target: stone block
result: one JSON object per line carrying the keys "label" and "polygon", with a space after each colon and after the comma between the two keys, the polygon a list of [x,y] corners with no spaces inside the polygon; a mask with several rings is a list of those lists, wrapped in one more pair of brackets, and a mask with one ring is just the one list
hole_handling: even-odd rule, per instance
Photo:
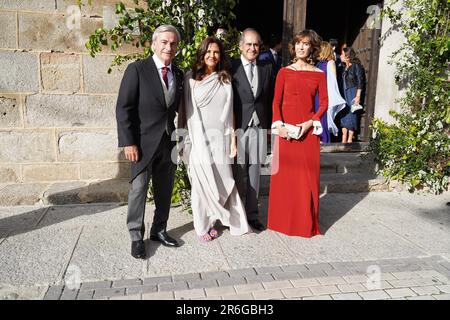
{"label": "stone block", "polygon": [[[120,1],[116,0],[102,0],[100,1],[92,1],[91,5],[88,4],[87,1],[83,1],[80,11],[83,16],[88,15],[94,15],[104,17],[104,8],[105,6],[114,10],[112,11],[115,12],[115,5]],[[56,0],[56,8],[58,12],[65,13],[73,13],[67,10],[76,3],[76,1],[70,0]],[[124,3],[127,8],[135,8],[136,6],[132,0],[121,0],[120,2]],[[146,8],[145,4],[141,0],[139,6],[140,8]]]}
{"label": "stone block", "polygon": [[28,205],[33,205],[39,202],[41,198],[48,185],[49,184],[39,184],[17,184],[9,185],[2,189],[0,193],[0,206]]}
{"label": "stone block", "polygon": [[90,56],[85,55],[83,58],[83,73],[84,89],[86,93],[118,93],[123,74],[128,64],[128,63],[120,65],[122,66],[112,68],[112,72],[108,74],[107,71],[110,66],[114,56],[97,55],[94,59]]}
{"label": "stone block", "polygon": [[111,163],[103,162],[95,163],[92,162],[88,163],[81,163],[81,179],[84,180],[110,179],[129,179],[131,171],[130,170],[130,163],[126,162],[119,162]]}
{"label": "stone block", "polygon": [[111,130],[100,130],[96,131],[63,131],[58,133],[58,158],[62,161],[111,161],[118,160],[120,152],[117,146],[117,135],[115,131]]}
{"label": "stone block", "polygon": [[0,48],[16,48],[17,41],[17,34],[16,13],[12,12],[0,12]]}
{"label": "stone block", "polygon": [[417,295],[410,289],[408,288],[400,288],[398,289],[392,289],[386,290],[386,294],[387,293],[393,298],[401,298],[415,296]]}
{"label": "stone block", "polygon": [[0,131],[0,145],[3,145],[0,149],[0,162],[19,162],[23,161],[38,162],[51,162],[55,160],[55,144],[53,132],[52,130],[17,130],[11,131]]}
{"label": "stone block", "polygon": [[44,95],[38,94],[26,97],[25,110],[26,123],[28,126],[49,127],[115,127],[115,108],[116,98],[112,96],[96,96],[74,95]]}
{"label": "stone block", "polygon": [[311,291],[307,288],[290,288],[288,289],[283,289],[282,291],[285,297],[286,296],[288,298],[295,298],[312,296],[313,295]]}
{"label": "stone block", "polygon": [[309,288],[313,293],[315,295],[322,295],[335,294],[339,294],[340,292],[340,290],[334,285],[329,285],[327,286],[314,286]]}
{"label": "stone block", "polygon": [[126,288],[126,294],[129,295],[144,294],[157,292],[157,286],[155,285],[146,285],[148,286],[143,285],[142,286]]}
{"label": "stone block", "polygon": [[96,29],[101,28],[103,24],[102,19],[96,18],[80,18],[78,24],[72,24],[73,20],[73,15],[32,13],[19,13],[19,49],[29,49],[47,51],[52,50],[66,52],[86,52],[87,50],[85,46],[90,34],[94,33]]}
{"label": "stone block", "polygon": [[71,181],[79,179],[79,164],[47,164],[43,165],[23,165],[23,182],[33,182],[56,181]]}
{"label": "stone block", "polygon": [[42,89],[44,92],[61,93],[77,93],[80,89],[80,79],[81,67],[79,55],[58,53],[50,53],[46,52],[40,54],[41,72],[41,79]]}
{"label": "stone block", "polygon": [[4,128],[15,127],[21,127],[22,125],[21,105],[20,100],[21,100],[20,96],[14,95],[0,95],[0,127]]}
{"label": "stone block", "polygon": [[269,300],[276,299],[276,300],[285,298],[283,294],[280,290],[271,290],[267,291],[264,291],[254,292],[253,295],[254,296],[256,300]]}
{"label": "stone block", "polygon": [[21,178],[20,172],[20,168],[19,166],[7,165],[4,165],[0,166],[0,183],[17,182],[19,182]]}
{"label": "stone block", "polygon": [[39,88],[38,69],[38,57],[35,53],[4,51],[0,51],[0,92],[6,93],[29,92],[38,92]]}
{"label": "stone block", "polygon": [[266,282],[263,282],[263,285],[266,290],[283,289],[293,288],[293,286],[291,282],[287,280],[283,280],[285,281]]}
{"label": "stone block", "polygon": [[4,9],[30,10],[43,11],[54,11],[55,9],[55,3],[54,1],[50,1],[22,0],[18,1],[16,0],[4,0],[0,1],[0,6]]}
{"label": "stone block", "polygon": [[234,287],[230,286],[228,287],[220,287],[206,288],[205,290],[208,297],[216,296],[220,296],[236,294]]}
{"label": "stone block", "polygon": [[87,184],[84,182],[71,182],[69,183],[56,183],[49,186],[48,190],[46,190],[43,196],[43,200],[44,204],[49,205],[59,205],[70,204],[83,203],[82,198],[83,192],[87,192]]}
{"label": "stone block", "polygon": [[49,288],[45,295],[44,300],[59,300],[63,290],[63,286],[53,286]]}
{"label": "stone block", "polygon": [[101,181],[89,184],[86,190],[86,187],[80,196],[83,203],[110,202],[126,202],[128,198],[128,194],[130,186],[128,180],[107,180],[105,181]]}
{"label": "stone block", "polygon": [[87,291],[102,289],[107,289],[111,288],[112,281],[98,281],[96,282],[87,282],[83,283],[80,290],[82,291],[85,290],[89,290]]}
{"label": "stone block", "polygon": [[255,284],[249,284],[237,285],[236,284],[235,289],[238,294],[244,293],[247,293],[259,291],[265,291],[264,287],[263,287],[262,283],[253,283]]}

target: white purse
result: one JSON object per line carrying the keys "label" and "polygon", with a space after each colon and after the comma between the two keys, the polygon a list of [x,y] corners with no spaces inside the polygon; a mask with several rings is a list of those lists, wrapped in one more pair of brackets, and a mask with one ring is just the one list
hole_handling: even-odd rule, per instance
{"label": "white purse", "polygon": [[[299,140],[298,139],[302,136],[302,127],[297,126],[285,123],[284,122],[284,127],[288,130],[288,134],[290,138]],[[321,135],[323,131],[320,121],[313,121],[313,130],[312,134],[317,135]],[[272,128],[274,129],[271,129],[272,134],[276,135],[280,135],[277,128]]]}
{"label": "white purse", "polygon": [[[295,139],[299,139],[301,135],[301,129],[303,128],[293,125],[284,123],[284,127],[288,130],[288,134],[290,138]],[[279,134],[278,129],[274,128],[273,130],[272,128],[272,134],[278,135]]]}

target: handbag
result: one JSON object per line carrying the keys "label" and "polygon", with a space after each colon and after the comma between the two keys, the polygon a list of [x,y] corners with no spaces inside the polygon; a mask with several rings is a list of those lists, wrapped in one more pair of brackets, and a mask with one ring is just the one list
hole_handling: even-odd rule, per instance
{"label": "handbag", "polygon": [[[297,126],[285,123],[284,126],[288,131],[288,134],[290,138],[295,139],[299,139],[301,136],[301,130],[302,128]],[[278,129],[274,128],[271,130],[272,134],[278,135]]]}

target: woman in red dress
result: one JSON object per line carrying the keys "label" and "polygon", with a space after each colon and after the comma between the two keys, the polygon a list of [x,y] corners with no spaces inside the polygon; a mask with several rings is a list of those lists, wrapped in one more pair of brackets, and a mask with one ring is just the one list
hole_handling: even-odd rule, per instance
{"label": "woman in red dress", "polygon": [[[318,221],[320,177],[320,135],[322,131],[320,119],[327,110],[328,102],[326,76],[324,72],[314,66],[314,60],[320,46],[321,39],[314,30],[305,30],[295,36],[290,45],[290,51],[294,58],[294,63],[287,67],[281,69],[277,76],[273,106],[273,121],[272,128],[278,129],[278,136],[275,142],[273,156],[269,198],[268,219],[268,228],[292,236],[310,237],[321,234]],[[285,124],[295,125],[300,127],[301,134],[299,139],[294,139],[289,136]],[[314,113],[314,106],[315,96],[318,91],[319,97],[319,109]]]}

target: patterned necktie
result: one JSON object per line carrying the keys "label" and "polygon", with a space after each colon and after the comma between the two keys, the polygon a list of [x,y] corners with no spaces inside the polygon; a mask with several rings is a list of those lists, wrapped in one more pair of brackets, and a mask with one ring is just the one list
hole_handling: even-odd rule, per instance
{"label": "patterned necktie", "polygon": [[168,77],[167,73],[168,75],[169,68],[165,66],[162,69],[162,77],[167,89],[169,89]]}

